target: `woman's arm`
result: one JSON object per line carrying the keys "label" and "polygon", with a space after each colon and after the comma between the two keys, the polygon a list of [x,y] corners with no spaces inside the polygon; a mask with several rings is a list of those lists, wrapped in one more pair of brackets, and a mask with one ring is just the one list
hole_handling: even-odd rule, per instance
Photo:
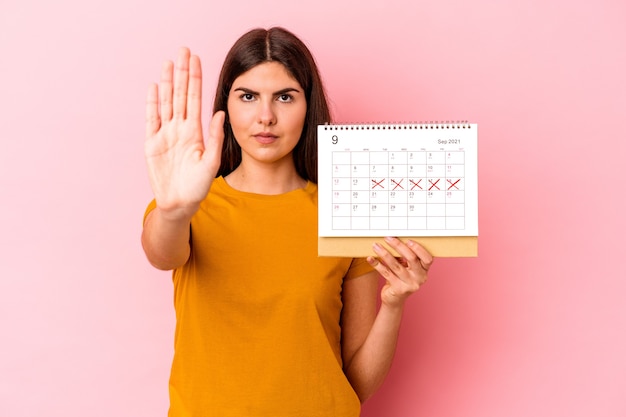
{"label": "woman's arm", "polygon": [[190,219],[181,218],[183,219],[170,218],[158,206],[148,214],[145,219],[141,239],[143,249],[149,262],[155,267],[162,270],[171,270],[183,265],[188,260],[190,253]]}
{"label": "woman's arm", "polygon": [[150,182],[157,206],[146,218],[142,235],[142,244],[148,260],[159,269],[173,269],[187,262],[190,252],[189,239],[191,218],[207,194],[219,167],[223,140],[224,112],[217,112],[211,120],[207,143],[204,142],[201,120],[201,105],[202,77],[200,59],[190,54],[188,48],[181,48],[176,65],[169,61],[164,64],[159,85],[150,85],[146,103],[146,130],[145,153]]}
{"label": "woman's arm", "polygon": [[[369,257],[368,261],[377,270],[363,276],[345,281],[343,289],[342,336],[342,354],[344,362],[344,371],[362,403],[373,395],[383,382],[390,369],[395,353],[400,325],[406,299],[426,281],[428,271],[434,259],[425,249],[415,242],[409,241],[405,244],[396,238],[386,238],[387,243],[402,256],[396,258],[386,249],[378,245],[373,246],[378,258]],[[381,292],[381,304],[377,314],[376,307],[379,275],[387,280]]]}

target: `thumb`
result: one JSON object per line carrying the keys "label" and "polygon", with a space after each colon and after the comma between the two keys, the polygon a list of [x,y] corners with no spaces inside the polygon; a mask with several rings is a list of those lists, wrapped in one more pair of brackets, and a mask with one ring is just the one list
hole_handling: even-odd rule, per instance
{"label": "thumb", "polygon": [[220,147],[224,138],[224,132],[225,112],[220,110],[213,115],[209,125],[208,132],[208,142],[219,143]]}
{"label": "thumb", "polygon": [[224,138],[224,131],[225,111],[218,111],[212,116],[208,129],[208,136],[205,143],[205,149],[203,157],[206,159],[208,164],[214,167],[216,173],[218,169],[221,161],[221,155]]}

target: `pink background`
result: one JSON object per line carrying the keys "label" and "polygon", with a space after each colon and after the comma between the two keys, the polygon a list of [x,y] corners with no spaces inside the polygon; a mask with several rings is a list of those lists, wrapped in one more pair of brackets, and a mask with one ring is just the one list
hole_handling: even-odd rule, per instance
{"label": "pink background", "polygon": [[479,124],[480,256],[476,259],[438,259],[428,284],[409,302],[395,364],[383,388],[364,408],[364,417],[447,416],[616,416],[626,416],[626,269],[624,265],[624,190],[626,171],[626,4],[620,0],[470,1],[453,0],[405,1],[230,1],[216,7],[207,1],[102,0],[80,1],[0,0],[0,256],[3,277],[0,281],[0,416],[165,416],[173,334],[172,289],[169,274],[153,270],[144,259],[139,242],[142,213],[151,196],[143,159],[144,98],[148,83],[157,80],[162,60],[174,57],[179,46],[187,45],[203,59],[206,105],[209,110],[217,73],[228,47],[245,31],[256,26],[284,25],[300,35],[314,51],[324,76],[338,121],[468,120]]}

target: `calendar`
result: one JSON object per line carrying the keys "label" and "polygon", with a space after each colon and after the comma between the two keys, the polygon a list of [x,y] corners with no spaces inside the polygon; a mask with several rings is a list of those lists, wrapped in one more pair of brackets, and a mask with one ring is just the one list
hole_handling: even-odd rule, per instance
{"label": "calendar", "polygon": [[478,236],[477,131],[477,124],[445,122],[441,123],[338,124],[318,125],[318,227],[320,237],[349,237],[416,236],[427,237],[450,236]]}

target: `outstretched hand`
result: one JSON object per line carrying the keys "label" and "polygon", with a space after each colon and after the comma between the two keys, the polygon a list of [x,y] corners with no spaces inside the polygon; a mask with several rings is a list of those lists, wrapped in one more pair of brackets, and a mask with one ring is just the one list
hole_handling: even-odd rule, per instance
{"label": "outstretched hand", "polygon": [[218,112],[213,116],[209,126],[208,137],[205,144],[202,130],[201,115],[202,87],[202,76],[200,59],[185,48],[181,47],[175,67],[171,61],[164,62],[159,85],[154,84],[150,86],[147,97],[146,110],[146,132],[145,153],[150,181],[157,204],[160,209],[176,217],[191,217],[207,194],[220,165],[221,153],[224,135],[223,128],[225,115],[223,111]]}
{"label": "outstretched hand", "polygon": [[428,271],[434,260],[428,251],[416,242],[408,240],[406,244],[394,237],[385,238],[386,243],[401,256],[396,259],[385,247],[375,243],[373,248],[379,258],[369,256],[367,260],[380,274],[386,281],[381,292],[381,302],[389,306],[402,306],[407,297],[419,289],[426,281],[428,277]]}

